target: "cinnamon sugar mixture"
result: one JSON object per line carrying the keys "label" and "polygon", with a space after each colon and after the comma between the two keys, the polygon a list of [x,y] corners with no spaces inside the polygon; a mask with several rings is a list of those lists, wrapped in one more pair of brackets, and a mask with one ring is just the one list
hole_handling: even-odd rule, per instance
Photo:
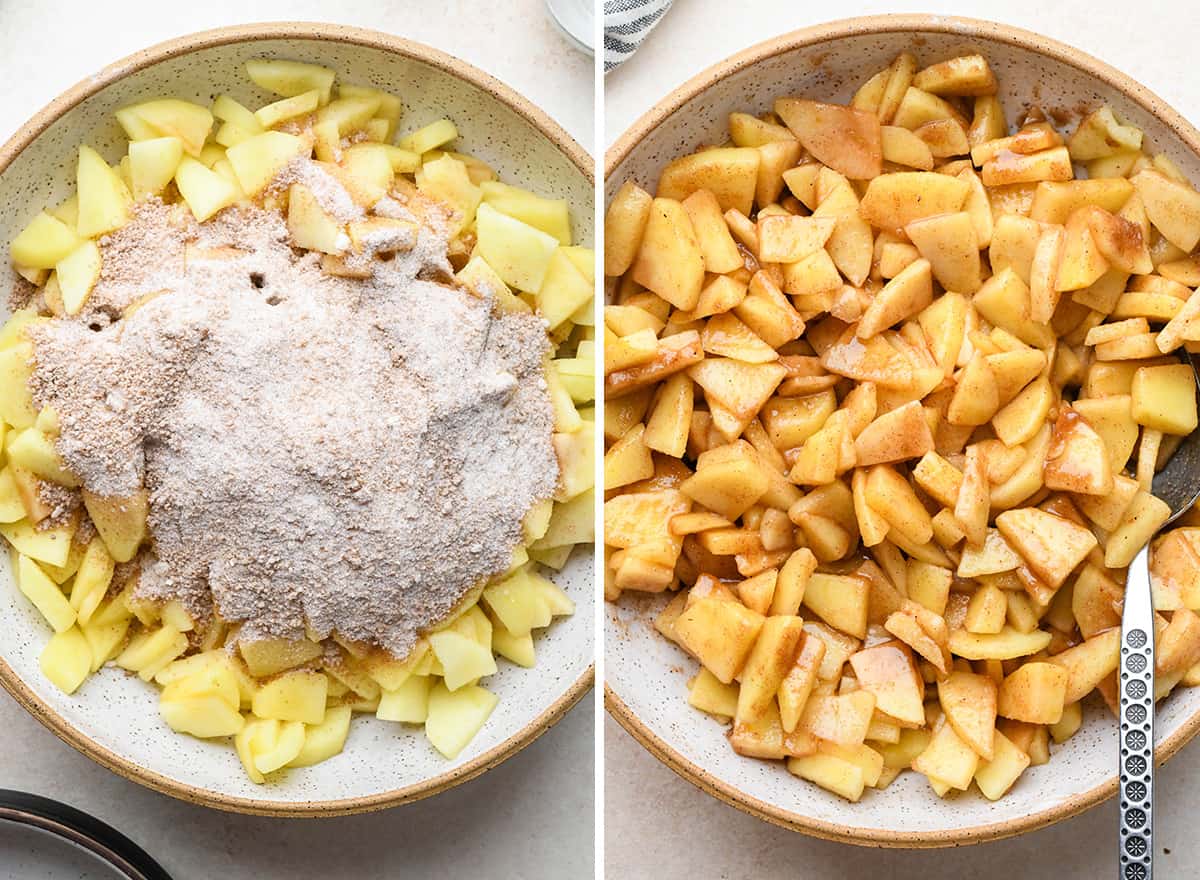
{"label": "cinnamon sugar mixture", "polygon": [[536,316],[494,314],[492,303],[432,279],[447,277],[446,242],[435,224],[422,226],[415,248],[373,261],[370,280],[337,279],[321,271],[319,254],[293,252],[282,216],[257,208],[230,209],[200,225],[183,209],[151,201],[138,206],[130,224],[102,241],[103,274],[81,315],[31,326],[34,402],[55,407],[60,419],[59,453],[88,489],[111,497],[149,490],[152,548],[141,556],[140,596],[182,600],[196,615],[243,623],[240,638],[340,635],[377,644],[401,657],[421,633],[446,616],[476,583],[506,568],[530,506],[553,493],[560,472],[551,442],[552,410],[542,368],[548,349],[544,324]]}

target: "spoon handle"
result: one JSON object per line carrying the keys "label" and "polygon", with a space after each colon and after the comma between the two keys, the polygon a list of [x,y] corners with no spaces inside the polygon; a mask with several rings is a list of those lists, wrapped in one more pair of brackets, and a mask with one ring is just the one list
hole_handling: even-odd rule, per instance
{"label": "spoon handle", "polygon": [[1151,880],[1153,865],[1152,837],[1154,750],[1153,723],[1155,649],[1153,608],[1149,576],[1149,545],[1138,553],[1129,567],[1123,609],[1119,680],[1120,716],[1120,785],[1119,789],[1120,833],[1119,849],[1120,880]]}

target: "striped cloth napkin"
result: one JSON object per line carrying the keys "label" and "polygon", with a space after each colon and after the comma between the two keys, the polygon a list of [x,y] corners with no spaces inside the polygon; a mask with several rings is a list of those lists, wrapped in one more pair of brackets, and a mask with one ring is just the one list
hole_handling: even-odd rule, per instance
{"label": "striped cloth napkin", "polygon": [[633,55],[641,44],[670,8],[673,0],[604,0],[604,67],[606,73],[614,69]]}

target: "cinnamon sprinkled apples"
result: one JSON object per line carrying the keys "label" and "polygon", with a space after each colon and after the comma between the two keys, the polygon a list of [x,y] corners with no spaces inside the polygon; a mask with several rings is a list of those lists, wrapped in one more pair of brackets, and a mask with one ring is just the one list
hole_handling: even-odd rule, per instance
{"label": "cinnamon sprinkled apples", "polygon": [[[1194,378],[1171,354],[1182,347],[1200,351],[1200,196],[1168,158],[1151,152],[1140,131],[1101,106],[1065,136],[1035,109],[1010,133],[987,60],[978,55],[939,60],[923,69],[906,53],[866,82],[846,106],[782,96],[762,117],[732,113],[727,143],[669,163],[653,195],[626,180],[608,211],[605,265],[616,290],[606,312],[605,417],[606,479],[606,597],[616,602],[625,591],[675,592],[655,626],[702,665],[689,694],[690,704],[731,725],[730,744],[744,756],[787,761],[788,770],[853,801],[911,767],[940,795],[975,785],[996,800],[1081,725],[1080,700],[1097,689],[1112,708],[1124,569],[1168,514],[1150,491],[1154,474],[1197,423]],[[1200,682],[1200,516],[1191,515],[1153,548],[1152,575],[1159,617],[1159,693]]]}

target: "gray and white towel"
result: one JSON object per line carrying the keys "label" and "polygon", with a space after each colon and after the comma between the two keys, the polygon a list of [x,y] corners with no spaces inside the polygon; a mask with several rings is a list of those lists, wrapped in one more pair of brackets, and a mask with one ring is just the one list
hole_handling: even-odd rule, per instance
{"label": "gray and white towel", "polygon": [[606,74],[631,57],[645,39],[671,7],[672,0],[604,0],[604,66]]}

